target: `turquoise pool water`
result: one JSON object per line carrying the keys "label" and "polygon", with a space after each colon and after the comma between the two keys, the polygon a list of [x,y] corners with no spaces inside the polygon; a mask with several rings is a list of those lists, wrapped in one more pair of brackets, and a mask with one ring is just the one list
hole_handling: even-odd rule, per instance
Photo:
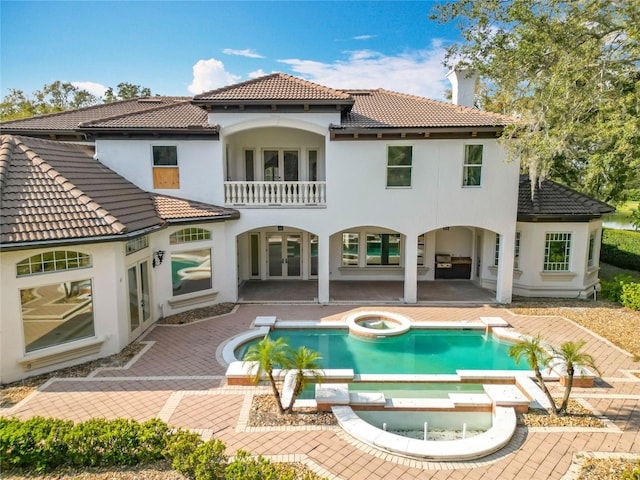
{"label": "turquoise pool water", "polygon": [[[347,329],[277,329],[268,335],[274,339],[284,337],[289,345],[296,349],[301,345],[322,353],[321,368],[330,369],[352,368],[356,374],[404,374],[408,373],[423,374],[454,374],[458,370],[523,370],[528,368],[524,363],[519,366],[507,355],[511,344],[497,340],[481,331],[463,330],[412,330],[400,336],[371,340],[350,336]],[[256,341],[240,346],[236,353],[236,358],[241,359],[249,346]]]}
{"label": "turquoise pool water", "polygon": [[[449,393],[456,393],[479,394],[484,392],[482,383],[446,383],[436,382],[432,383],[382,382],[353,382],[349,384],[349,391],[352,393],[383,393],[386,398],[449,398]],[[299,398],[304,399],[315,399],[315,383],[310,383],[305,386]]]}

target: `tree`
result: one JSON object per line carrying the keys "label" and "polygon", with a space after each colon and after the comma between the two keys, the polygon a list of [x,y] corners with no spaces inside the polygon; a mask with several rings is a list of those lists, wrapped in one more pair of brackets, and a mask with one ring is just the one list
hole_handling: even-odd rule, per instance
{"label": "tree", "polygon": [[520,364],[523,359],[534,372],[539,384],[545,395],[549,401],[551,410],[553,415],[558,415],[558,410],[556,404],[543,379],[540,368],[548,368],[551,358],[542,345],[542,340],[539,334],[536,337],[524,339],[511,347],[508,353],[510,357],[514,358],[516,364]]}
{"label": "tree", "polygon": [[0,110],[0,120],[8,120],[52,113],[89,106],[99,103],[99,99],[87,91],[79,88],[68,82],[56,81],[50,84],[45,84],[42,90],[35,91],[31,97],[27,97],[22,90],[10,89],[9,94],[3,98]]}
{"label": "tree", "polygon": [[574,376],[576,367],[589,367],[600,373],[595,364],[594,358],[590,355],[581,351],[586,342],[581,340],[579,341],[569,341],[562,343],[559,349],[554,349],[554,356],[562,361],[566,365],[567,381],[561,405],[558,411],[561,415],[566,412],[570,395],[572,389]]}
{"label": "tree", "polygon": [[122,82],[117,85],[117,93],[114,93],[113,87],[108,87],[105,93],[104,100],[105,103],[110,103],[115,101],[135,98],[140,97],[146,97],[151,96],[151,90],[148,88],[126,82]]}
{"label": "tree", "polygon": [[253,382],[257,384],[260,380],[263,374],[267,374],[280,414],[284,413],[284,409],[282,405],[277,383],[273,375],[274,365],[284,365],[287,360],[286,353],[287,345],[282,337],[275,340],[265,338],[259,342],[250,346],[243,358],[244,362],[256,362],[250,373]]}
{"label": "tree", "polygon": [[291,413],[296,399],[302,392],[306,384],[312,379],[318,380],[322,374],[319,363],[322,358],[321,354],[306,347],[302,346],[297,350],[290,349],[287,354],[287,359],[285,365],[288,370],[295,370],[295,378],[292,395],[289,404],[285,410],[286,413]]}
{"label": "tree", "polygon": [[481,75],[483,86],[479,102],[483,108],[517,117],[518,121],[506,128],[502,138],[511,159],[521,161],[531,176],[532,184],[548,176],[606,201],[623,200],[627,186],[640,176],[640,76],[638,69],[640,58],[640,10],[636,0],[457,0],[436,7],[430,17],[441,23],[455,22],[464,41],[448,48],[445,64],[473,68]]}

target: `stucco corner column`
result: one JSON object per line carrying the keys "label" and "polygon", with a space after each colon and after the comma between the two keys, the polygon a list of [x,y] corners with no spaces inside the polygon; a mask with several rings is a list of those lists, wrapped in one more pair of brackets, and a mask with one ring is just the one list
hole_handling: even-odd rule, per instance
{"label": "stucco corner column", "polygon": [[417,236],[405,235],[404,274],[404,303],[411,304],[417,303]]}
{"label": "stucco corner column", "polygon": [[515,239],[515,231],[510,230],[505,234],[500,234],[499,256],[499,260],[497,280],[496,291],[496,301],[502,304],[507,304],[512,302],[513,281],[514,249]]}
{"label": "stucco corner column", "polygon": [[329,236],[319,236],[318,241],[318,303],[325,305],[329,303],[329,261],[330,259]]}

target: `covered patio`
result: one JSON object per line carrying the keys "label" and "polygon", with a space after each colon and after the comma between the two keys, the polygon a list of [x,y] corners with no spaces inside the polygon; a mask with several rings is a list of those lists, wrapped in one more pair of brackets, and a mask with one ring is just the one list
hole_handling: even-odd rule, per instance
{"label": "covered patio", "polygon": [[[317,303],[317,280],[249,280],[244,282],[239,286],[238,297],[238,303]],[[439,280],[435,281],[420,281],[417,286],[418,298],[418,303],[434,305],[452,303],[470,305],[496,304],[494,292],[479,287],[469,280]],[[330,303],[334,304],[355,302],[373,304],[403,304],[404,283],[400,281],[345,281],[331,280],[330,285]]]}

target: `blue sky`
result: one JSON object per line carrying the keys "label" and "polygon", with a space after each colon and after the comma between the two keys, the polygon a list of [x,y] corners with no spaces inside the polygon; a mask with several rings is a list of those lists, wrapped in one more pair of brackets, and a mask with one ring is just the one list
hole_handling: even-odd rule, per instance
{"label": "blue sky", "polygon": [[72,82],[96,94],[102,94],[105,87],[127,82],[151,88],[153,93],[168,95],[191,95],[280,70],[334,88],[382,88],[440,99],[449,85],[445,78],[446,68],[441,64],[446,46],[458,38],[452,26],[440,27],[427,18],[435,2],[427,1],[334,1],[285,2],[267,1],[204,1],[72,1],[10,1],[0,0],[1,49],[0,58],[2,96],[6,95],[9,88],[19,89],[29,94],[56,80]]}

